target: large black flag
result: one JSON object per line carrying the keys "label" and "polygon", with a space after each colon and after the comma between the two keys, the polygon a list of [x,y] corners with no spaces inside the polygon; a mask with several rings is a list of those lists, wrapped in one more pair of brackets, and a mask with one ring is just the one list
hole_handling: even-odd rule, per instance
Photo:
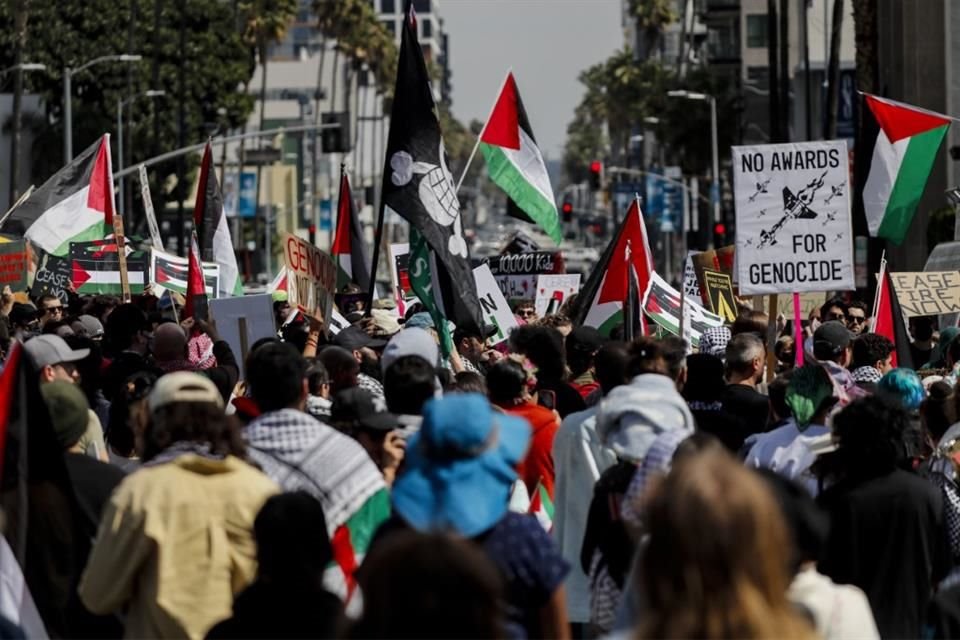
{"label": "large black flag", "polygon": [[445,317],[455,322],[459,327],[481,329],[482,316],[466,245],[453,177],[447,167],[447,161],[428,74],[421,49],[417,40],[415,16],[408,0],[404,17],[397,76],[383,176],[382,206],[391,209],[408,221],[426,240],[435,259],[436,271],[433,275],[439,285],[433,292]]}

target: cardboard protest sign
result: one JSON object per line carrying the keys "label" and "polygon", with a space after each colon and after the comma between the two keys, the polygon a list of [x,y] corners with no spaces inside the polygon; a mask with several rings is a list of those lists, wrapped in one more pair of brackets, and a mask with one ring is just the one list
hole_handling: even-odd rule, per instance
{"label": "cardboard protest sign", "polygon": [[534,301],[536,297],[537,285],[537,275],[565,274],[565,266],[561,252],[557,251],[530,251],[527,252],[507,254],[488,258],[485,262],[489,267],[505,297],[513,303],[521,301]]}
{"label": "cardboard protest sign", "polygon": [[684,296],[689,299],[702,300],[701,293],[696,271],[694,265],[693,258],[700,252],[694,251],[689,251],[686,258],[685,262],[682,287],[683,285]]}
{"label": "cardboard protest sign", "polygon": [[56,295],[65,306],[69,301],[68,293],[72,286],[71,280],[72,272],[69,260],[44,253],[40,256],[40,262],[35,274],[33,286],[31,290],[31,296],[35,299],[47,294]]}
{"label": "cardboard protest sign", "polygon": [[337,279],[337,267],[331,257],[305,240],[286,232],[282,237],[283,247],[283,261],[288,270],[288,296],[290,305],[307,315],[321,321],[329,320]]}
{"label": "cardboard protest sign", "polygon": [[536,313],[540,317],[558,312],[560,308],[567,299],[578,292],[580,288],[580,274],[564,274],[562,275],[544,275],[538,276],[536,288],[535,301]]}
{"label": "cardboard protest sign", "polygon": [[737,307],[730,275],[710,270],[704,270],[704,283],[711,310],[726,321],[732,323],[737,319]]}
{"label": "cardboard protest sign", "polygon": [[[651,276],[649,284],[643,298],[643,309],[647,316],[659,327],[675,335],[680,335],[680,293],[654,272]],[[719,327],[724,325],[723,318],[708,311],[694,301],[684,300],[684,314],[687,326],[686,336],[694,346],[698,346],[700,337],[705,330],[712,327]]]}
{"label": "cardboard protest sign", "polygon": [[906,317],[946,314],[960,312],[960,271],[941,271],[939,272],[902,272],[890,274],[902,311]]}
{"label": "cardboard protest sign", "polygon": [[476,267],[473,271],[484,322],[497,327],[497,332],[490,340],[490,344],[498,344],[507,339],[511,330],[516,327],[518,323],[496,281],[488,265],[484,264]]}
{"label": "cardboard protest sign", "polygon": [[734,190],[736,209],[738,284],[741,295],[854,289],[854,262],[850,207],[848,154],[845,141],[818,141],[803,143],[733,147]]}
{"label": "cardboard protest sign", "polygon": [[210,300],[209,305],[211,314],[215,320],[220,337],[228,343],[237,357],[241,379],[245,377],[245,362],[251,346],[259,339],[276,336],[276,329],[273,311],[271,293],[257,295],[233,297]]}
{"label": "cardboard protest sign", "polygon": [[[186,296],[189,264],[187,258],[182,258],[176,255],[155,249],[152,249],[150,260],[150,281],[152,285],[152,293],[159,298],[168,290]],[[203,262],[201,265],[204,277],[204,287],[208,297],[213,298],[217,296],[219,292],[220,266],[215,262]]]}
{"label": "cardboard protest sign", "polygon": [[[807,318],[811,312],[821,307],[826,300],[827,296],[826,292],[807,292],[799,294],[800,309],[802,317]],[[793,296],[779,296],[777,302],[777,314],[782,315],[788,319],[792,319],[794,314],[793,300]]]}
{"label": "cardboard protest sign", "polygon": [[0,289],[6,286],[10,287],[11,291],[22,291],[27,288],[28,280],[28,257],[25,240],[20,239],[12,242],[0,243]]}

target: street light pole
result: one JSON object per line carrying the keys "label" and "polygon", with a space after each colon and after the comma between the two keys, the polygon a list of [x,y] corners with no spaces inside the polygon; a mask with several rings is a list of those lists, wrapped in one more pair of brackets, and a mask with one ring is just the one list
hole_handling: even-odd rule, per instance
{"label": "street light pole", "polygon": [[714,224],[719,223],[721,218],[720,211],[720,195],[719,172],[718,149],[718,128],[716,106],[716,98],[712,96],[708,96],[711,113],[712,139],[712,188],[711,199],[713,203]]}
{"label": "street light pole", "polygon": [[97,57],[76,68],[65,67],[63,76],[64,90],[64,163],[68,164],[73,158],[72,133],[72,76],[85,70],[98,63],[111,61],[124,62],[136,62],[141,60],[142,56],[138,54],[117,54]]}
{"label": "street light pole", "polygon": [[[117,119],[118,157],[117,162],[118,172],[124,170],[124,148],[123,125],[123,114],[125,108],[139,98],[144,97],[158,97],[166,95],[164,90],[148,90],[130,97],[127,100],[117,99]],[[119,194],[118,201],[122,209],[125,205],[124,195],[125,195],[124,181],[123,177],[119,177]]]}

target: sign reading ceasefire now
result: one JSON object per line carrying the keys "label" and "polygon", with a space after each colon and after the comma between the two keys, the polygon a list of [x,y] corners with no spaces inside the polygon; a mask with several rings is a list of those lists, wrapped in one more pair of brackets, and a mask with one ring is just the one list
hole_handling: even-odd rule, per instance
{"label": "sign reading ceasefire now", "polygon": [[306,315],[320,321],[327,321],[330,316],[336,284],[336,266],[331,257],[302,238],[286,233],[283,237],[283,250],[284,263],[288,270],[288,289],[289,303]]}
{"label": "sign reading ceasefire now", "polygon": [[960,271],[945,271],[943,272],[907,272],[891,273],[891,278],[903,313],[908,317],[946,314],[960,312]]}

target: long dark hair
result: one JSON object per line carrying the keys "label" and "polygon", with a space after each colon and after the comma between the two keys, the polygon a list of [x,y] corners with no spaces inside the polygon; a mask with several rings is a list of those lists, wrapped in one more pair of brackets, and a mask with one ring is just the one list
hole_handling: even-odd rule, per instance
{"label": "long dark hair", "polygon": [[232,417],[224,414],[223,409],[211,403],[199,403],[179,402],[162,407],[148,415],[143,435],[144,449],[141,455],[143,462],[148,462],[173,444],[180,442],[191,442],[210,445],[211,453],[221,455],[231,455],[241,458],[246,458],[246,448],[237,423]]}

